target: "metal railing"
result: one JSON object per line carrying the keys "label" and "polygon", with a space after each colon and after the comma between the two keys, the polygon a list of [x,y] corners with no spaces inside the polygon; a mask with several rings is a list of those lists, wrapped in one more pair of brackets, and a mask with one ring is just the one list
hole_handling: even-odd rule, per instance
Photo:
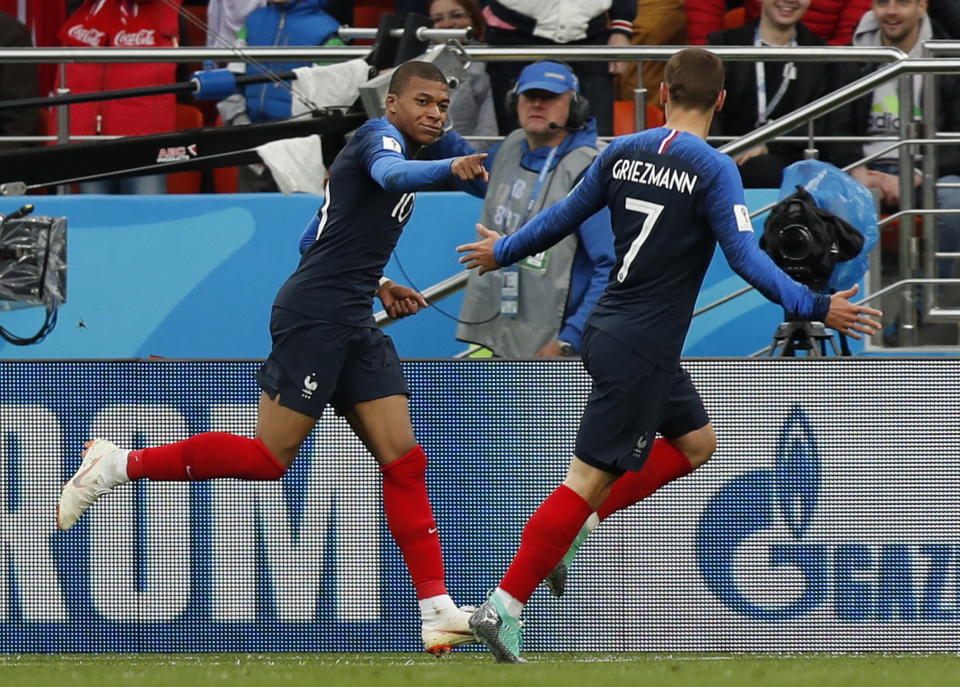
{"label": "metal railing", "polygon": [[[167,48],[0,48],[0,62],[21,63],[133,62],[225,62],[239,59],[272,60],[287,62],[306,61],[336,62],[365,57],[370,52],[371,46],[337,46],[333,47],[260,47],[230,48],[193,47]],[[559,46],[540,46],[536,47],[468,47],[470,58],[479,61],[529,61],[575,57],[577,61],[626,61],[639,63],[650,60],[666,60],[687,46],[579,46],[575,48]],[[830,61],[883,63],[903,59],[906,55],[896,48],[882,47],[789,48],[719,47],[710,48],[723,59],[731,61],[755,60],[760,57],[768,61],[824,61],[828,52]],[[637,131],[645,128],[645,108],[642,104],[643,89],[635,93],[635,122]],[[460,37],[466,30],[439,30],[421,29],[426,38]],[[372,29],[344,29],[348,36],[366,38],[376,34]],[[65,142],[59,137],[42,139]]]}
{"label": "metal railing", "polygon": [[[24,63],[111,62],[177,62],[186,63],[207,61],[226,62],[244,56],[257,60],[288,62],[311,61],[336,62],[365,57],[372,46],[333,46],[329,47],[259,47],[229,48],[194,47],[162,48],[0,48],[0,62]],[[466,47],[471,59],[478,61],[532,61],[555,58],[576,61],[624,61],[667,60],[675,53],[690,46],[632,46],[626,47],[600,46]],[[731,47],[710,47],[723,60],[742,61],[762,59],[766,61],[832,61],[878,63],[900,61],[907,56],[897,48],[829,47],[825,48]]]}
{"label": "metal railing", "polygon": [[[418,41],[427,42],[433,41],[440,42],[452,39],[460,41],[470,40],[475,36],[472,28],[460,29],[444,29],[421,26],[415,30],[415,36]],[[376,28],[364,28],[343,26],[336,33],[341,40],[376,39],[380,30]],[[401,38],[406,35],[406,28],[397,28],[389,31],[390,37]]]}
{"label": "metal railing", "polygon": [[[314,61],[335,62],[366,57],[371,46],[336,46],[332,47],[281,47],[211,48],[205,47],[155,48],[0,48],[0,63],[154,62],[200,62],[208,60],[223,62],[240,59],[287,61]],[[593,46],[564,47],[560,46],[535,47],[469,47],[470,58],[479,61],[509,61],[575,57],[577,61],[628,61],[640,63],[649,60],[666,60],[687,46],[633,46],[627,47]],[[798,48],[715,47],[711,49],[723,59],[731,61],[754,60],[761,57],[768,61],[824,61],[829,54],[829,61],[882,63],[900,61],[906,56],[902,51],[890,47],[867,48],[858,47]],[[424,30],[428,38],[460,37],[466,30]],[[65,141],[73,139],[59,135],[54,137],[20,137],[3,139],[27,142]],[[638,106],[635,111],[637,130],[645,128],[645,107]],[[376,34],[373,29],[347,29],[351,37],[369,37]]]}

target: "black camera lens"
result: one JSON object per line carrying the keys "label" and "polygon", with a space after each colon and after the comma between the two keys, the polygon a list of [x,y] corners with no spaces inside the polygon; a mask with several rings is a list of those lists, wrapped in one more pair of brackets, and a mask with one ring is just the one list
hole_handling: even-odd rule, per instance
{"label": "black camera lens", "polygon": [[804,261],[810,256],[814,247],[813,237],[809,229],[805,226],[797,224],[791,224],[782,228],[779,233],[779,248],[782,258],[793,261]]}

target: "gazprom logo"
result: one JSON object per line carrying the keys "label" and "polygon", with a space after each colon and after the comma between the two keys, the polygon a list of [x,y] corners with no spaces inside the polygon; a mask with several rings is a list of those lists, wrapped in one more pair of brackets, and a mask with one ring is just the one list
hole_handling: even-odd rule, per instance
{"label": "gazprom logo", "polygon": [[[846,622],[954,622],[960,619],[960,606],[955,591],[960,583],[960,547],[955,543],[913,543],[898,541],[836,541],[830,537],[832,519],[857,517],[855,508],[832,508],[820,523],[823,482],[821,467],[823,460],[812,423],[800,407],[794,407],[786,418],[777,441],[772,469],[750,471],[735,477],[722,486],[706,505],[698,526],[696,539],[698,567],[709,589],[727,608],[756,621],[784,622],[818,612]],[[830,460],[843,460],[843,456],[831,456]]]}

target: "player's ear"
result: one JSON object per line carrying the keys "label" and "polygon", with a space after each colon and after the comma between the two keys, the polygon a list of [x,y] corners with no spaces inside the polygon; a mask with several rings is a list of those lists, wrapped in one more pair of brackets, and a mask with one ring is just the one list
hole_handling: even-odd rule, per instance
{"label": "player's ear", "polygon": [[721,91],[718,97],[717,102],[715,106],[715,110],[718,111],[722,110],[723,106],[724,106],[727,94],[726,90],[721,90]]}
{"label": "player's ear", "polygon": [[386,97],[385,103],[387,111],[395,115],[395,107],[397,100],[396,94],[392,93],[388,93]]}
{"label": "player's ear", "polygon": [[669,88],[666,83],[662,82],[661,81],[659,91],[659,99],[661,107],[663,107],[667,104],[669,95]]}

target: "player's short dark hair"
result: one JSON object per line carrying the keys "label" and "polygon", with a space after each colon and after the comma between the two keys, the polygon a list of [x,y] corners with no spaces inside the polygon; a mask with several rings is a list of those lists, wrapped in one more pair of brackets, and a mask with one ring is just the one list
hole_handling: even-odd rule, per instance
{"label": "player's short dark hair", "polygon": [[397,95],[401,94],[406,88],[411,78],[419,78],[431,81],[440,82],[447,86],[447,81],[441,70],[433,63],[418,61],[409,61],[398,66],[393,73],[389,85],[388,92]]}
{"label": "player's short dark hair", "polygon": [[668,86],[671,103],[683,108],[707,111],[713,108],[724,85],[724,67],[721,61],[713,52],[700,48],[687,48],[673,55],[667,63],[664,75],[664,83]]}

